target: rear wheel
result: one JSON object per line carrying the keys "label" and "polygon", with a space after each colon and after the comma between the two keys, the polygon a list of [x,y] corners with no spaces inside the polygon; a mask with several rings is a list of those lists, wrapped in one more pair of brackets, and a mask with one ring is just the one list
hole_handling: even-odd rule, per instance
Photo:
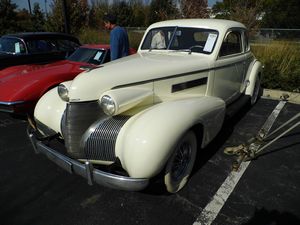
{"label": "rear wheel", "polygon": [[260,79],[258,75],[255,82],[255,84],[254,88],[251,98],[251,105],[254,105],[257,101],[259,97],[261,89],[260,83]]}
{"label": "rear wheel", "polygon": [[165,185],[168,192],[173,193],[178,192],[187,182],[190,174],[193,168],[196,157],[197,147],[197,141],[194,132],[188,131],[177,144],[172,155],[167,163],[166,168],[164,179]]}

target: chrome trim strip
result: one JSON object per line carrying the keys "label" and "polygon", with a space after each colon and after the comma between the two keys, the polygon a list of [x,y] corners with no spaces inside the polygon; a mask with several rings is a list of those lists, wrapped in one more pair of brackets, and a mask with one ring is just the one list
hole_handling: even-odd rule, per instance
{"label": "chrome trim strip", "polygon": [[208,78],[209,77],[204,77],[199,79],[198,79],[185,82],[172,85],[172,88],[171,93],[177,92],[191,88],[192,88],[203,85],[207,84]]}
{"label": "chrome trim strip", "polygon": [[20,104],[24,103],[26,101],[22,101],[8,102],[4,102],[0,101],[0,105],[4,105],[8,106]]}
{"label": "chrome trim strip", "polygon": [[[145,178],[132,178],[118,175],[102,171],[91,167],[76,160],[70,158],[52,149],[36,139],[33,132],[32,134],[29,130],[28,135],[33,145],[36,146],[38,152],[45,154],[48,158],[59,166],[66,170],[70,173],[73,173],[81,176],[90,181],[94,181],[98,184],[111,188],[122,190],[131,191],[139,191],[147,187],[149,183],[149,179]],[[86,171],[88,166],[90,171]]]}

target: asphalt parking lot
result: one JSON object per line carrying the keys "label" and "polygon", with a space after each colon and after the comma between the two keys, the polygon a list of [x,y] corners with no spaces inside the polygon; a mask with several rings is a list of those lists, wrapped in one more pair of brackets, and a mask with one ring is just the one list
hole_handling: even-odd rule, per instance
{"label": "asphalt parking lot", "polygon": [[[244,142],[256,134],[278,102],[274,100],[260,99],[256,105],[239,113],[235,118],[227,121],[221,132],[213,142],[198,155],[197,163],[190,181],[184,189],[177,194],[169,195],[154,188],[141,192],[128,192],[109,189],[97,185],[89,186],[83,178],[75,175],[71,175],[59,168],[44,156],[35,154],[26,135],[27,122],[15,119],[3,113],[0,114],[0,225],[101,225],[131,225],[135,224],[146,225],[185,225],[200,224],[199,217],[231,171],[232,162],[234,158],[223,153],[225,147],[238,145]],[[218,214],[211,224],[218,225],[300,225],[300,126],[289,133],[267,149],[261,157],[251,162]],[[300,105],[288,103],[279,116],[274,127],[278,126],[300,111]]]}

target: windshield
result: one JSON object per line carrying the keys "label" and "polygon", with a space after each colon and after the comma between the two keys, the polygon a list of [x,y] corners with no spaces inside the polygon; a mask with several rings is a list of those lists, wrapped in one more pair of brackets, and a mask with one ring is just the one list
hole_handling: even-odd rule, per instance
{"label": "windshield", "polygon": [[98,65],[102,63],[103,62],[106,55],[106,51],[104,50],[97,49],[83,48],[78,48],[73,54],[68,57],[68,60],[78,62],[84,62]]}
{"label": "windshield", "polygon": [[19,54],[26,53],[25,45],[24,44],[20,39],[16,38],[8,38],[2,37],[4,38],[0,38],[0,50],[1,52],[5,52],[11,54]]}
{"label": "windshield", "polygon": [[219,33],[215,30],[195,28],[175,27],[162,27],[160,28],[156,28],[149,31],[142,45],[141,49],[144,50],[158,50],[156,49],[162,50],[166,49],[167,50],[171,50],[186,51],[202,53],[206,54],[210,54],[213,50]]}

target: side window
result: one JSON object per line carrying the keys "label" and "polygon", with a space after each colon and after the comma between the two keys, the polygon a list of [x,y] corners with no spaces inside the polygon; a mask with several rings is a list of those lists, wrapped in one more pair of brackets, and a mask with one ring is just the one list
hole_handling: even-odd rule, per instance
{"label": "side window", "polygon": [[230,31],[230,33],[228,33],[222,44],[219,54],[220,57],[234,54],[241,53],[242,51],[242,44],[241,33],[237,31]]}

